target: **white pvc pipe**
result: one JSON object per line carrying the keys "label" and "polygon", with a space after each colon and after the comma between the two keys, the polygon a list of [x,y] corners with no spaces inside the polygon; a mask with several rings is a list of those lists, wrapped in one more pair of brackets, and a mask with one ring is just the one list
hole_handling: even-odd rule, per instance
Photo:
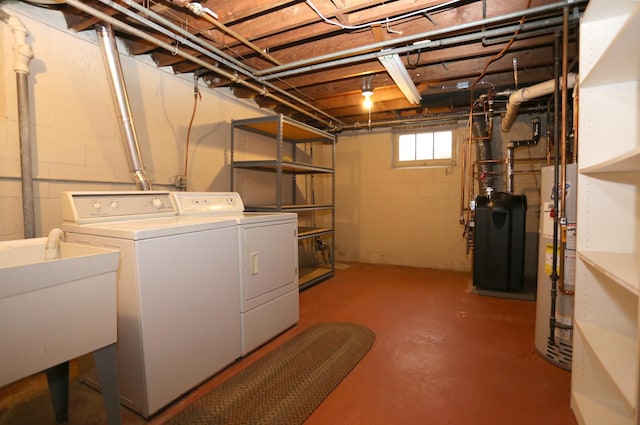
{"label": "white pvc pipe", "polygon": [[47,260],[60,258],[60,242],[64,241],[65,237],[64,232],[59,228],[54,228],[49,232],[46,243],[45,248],[45,259]]}
{"label": "white pvc pipe", "polygon": [[33,183],[33,171],[31,147],[31,134],[30,111],[28,75],[29,77],[29,64],[34,55],[32,48],[27,42],[28,30],[21,20],[0,10],[0,20],[6,22],[14,34],[14,69],[16,76],[18,112],[22,194],[23,214],[23,232],[26,239],[35,237],[35,205]]}
{"label": "white pvc pipe", "polygon": [[[535,85],[517,90],[510,95],[505,115],[502,121],[501,128],[503,132],[509,132],[517,116],[520,104],[527,101],[546,95],[553,93],[556,90],[555,85],[555,78]],[[576,84],[577,74],[570,72],[567,76],[567,87],[571,88]]]}

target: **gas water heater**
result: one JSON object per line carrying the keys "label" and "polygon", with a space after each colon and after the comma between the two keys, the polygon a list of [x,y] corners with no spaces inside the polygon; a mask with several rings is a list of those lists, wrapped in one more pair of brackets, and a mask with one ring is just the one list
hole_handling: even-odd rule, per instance
{"label": "gas water heater", "polygon": [[[539,354],[554,364],[567,370],[571,370],[572,352],[573,323],[575,276],[576,233],[576,219],[577,169],[576,164],[567,164],[566,169],[566,181],[565,188],[566,198],[564,211],[567,222],[566,243],[564,253],[564,273],[558,271],[561,275],[562,282],[558,281],[555,302],[552,298],[552,285],[551,276],[553,269],[553,241],[556,212],[554,208],[559,191],[554,189],[554,166],[541,168],[541,198],[539,235],[535,333],[535,348]],[[555,262],[560,263],[559,256]]]}

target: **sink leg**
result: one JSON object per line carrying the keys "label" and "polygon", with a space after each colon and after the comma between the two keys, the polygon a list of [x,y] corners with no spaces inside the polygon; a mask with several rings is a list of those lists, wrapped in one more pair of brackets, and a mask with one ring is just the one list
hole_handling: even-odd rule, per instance
{"label": "sink leg", "polygon": [[46,372],[50,393],[52,400],[57,424],[67,423],[68,419],[69,379],[69,361],[56,365],[46,370]]}
{"label": "sink leg", "polygon": [[121,413],[117,361],[115,343],[92,352],[97,371],[108,421],[109,425],[122,425]]}

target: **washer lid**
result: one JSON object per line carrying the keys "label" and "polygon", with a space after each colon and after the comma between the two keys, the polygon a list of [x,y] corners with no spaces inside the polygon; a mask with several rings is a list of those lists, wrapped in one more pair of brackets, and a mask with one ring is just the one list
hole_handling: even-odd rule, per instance
{"label": "washer lid", "polygon": [[131,240],[139,240],[185,234],[223,228],[233,227],[237,225],[237,221],[229,217],[194,216],[187,217],[183,216],[173,216],[169,217],[108,222],[101,222],[81,224],[65,222],[62,229],[66,232]]}

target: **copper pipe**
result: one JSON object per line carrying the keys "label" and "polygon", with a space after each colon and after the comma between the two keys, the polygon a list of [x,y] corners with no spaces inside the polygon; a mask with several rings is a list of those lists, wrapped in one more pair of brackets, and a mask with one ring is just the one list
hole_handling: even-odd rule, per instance
{"label": "copper pipe", "polygon": [[579,79],[576,79],[576,83],[573,90],[573,118],[574,143],[572,163],[577,163],[578,159],[578,147],[579,137],[578,139],[579,131],[579,83]]}
{"label": "copper pipe", "polygon": [[193,2],[186,0],[168,0],[168,1],[177,5],[188,9],[197,16],[202,17],[217,28],[239,41],[251,49],[259,54],[264,58],[276,65],[282,65],[279,61],[257,46],[250,41],[223,24],[217,20],[217,15],[213,14],[210,10],[201,6],[200,3]]}
{"label": "copper pipe", "polygon": [[470,140],[464,140],[461,148],[462,154],[462,162],[461,166],[462,174],[460,192],[459,218],[459,223],[465,226],[466,222],[464,215],[465,209],[465,180],[464,176],[466,171],[467,162],[466,147]]}
{"label": "copper pipe", "polygon": [[574,295],[574,291],[565,289],[564,280],[566,275],[565,270],[566,265],[565,256],[567,233],[566,202],[566,177],[567,155],[567,103],[568,45],[568,10],[565,6],[563,11],[562,60],[562,78],[561,97],[562,101],[561,110],[561,132],[560,143],[561,177],[559,192],[559,197],[560,201],[559,208],[560,232],[561,240],[559,246],[559,273],[558,290],[567,295]]}
{"label": "copper pipe", "polygon": [[[545,157],[528,157],[526,158],[520,158],[519,157],[518,162],[526,162],[524,163],[531,162],[535,163],[538,162],[545,162],[547,158]],[[481,161],[479,160],[475,162],[479,163],[491,163],[499,165],[505,165],[505,160],[503,159],[497,159],[495,160],[484,160]]]}

